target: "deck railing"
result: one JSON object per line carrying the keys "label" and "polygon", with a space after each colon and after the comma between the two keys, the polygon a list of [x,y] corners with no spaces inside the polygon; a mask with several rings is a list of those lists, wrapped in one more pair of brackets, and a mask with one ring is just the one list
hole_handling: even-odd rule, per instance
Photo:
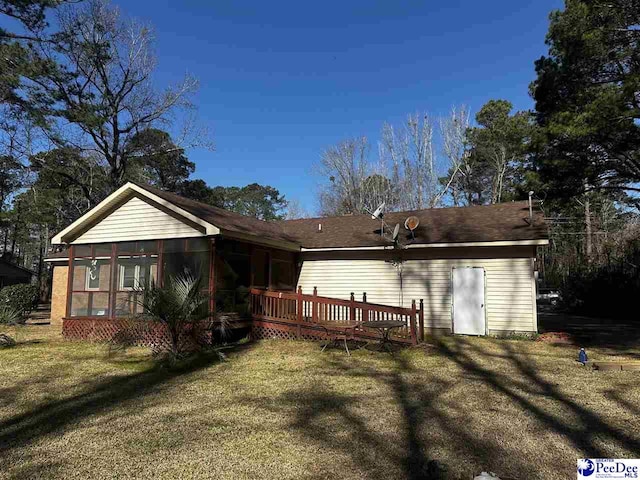
{"label": "deck railing", "polygon": [[[406,326],[393,330],[393,336],[415,344],[424,339],[424,308],[422,299],[416,306],[416,301],[412,300],[410,308],[399,307],[369,303],[366,299],[366,292],[363,296],[363,301],[356,301],[353,292],[348,300],[319,296],[315,287],[312,294],[304,294],[300,287],[297,292],[286,292],[251,289],[250,294],[250,307],[252,316],[256,319],[287,324],[309,326],[320,323],[333,322],[356,323],[395,320],[404,322]],[[356,334],[365,337],[373,337],[377,335],[375,330],[358,327]]]}

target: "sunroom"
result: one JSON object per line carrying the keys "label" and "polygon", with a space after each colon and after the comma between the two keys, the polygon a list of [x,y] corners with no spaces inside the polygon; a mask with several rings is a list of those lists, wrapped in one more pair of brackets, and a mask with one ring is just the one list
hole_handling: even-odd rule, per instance
{"label": "sunroom", "polygon": [[170,276],[185,274],[198,279],[202,289],[210,297],[210,311],[219,317],[224,313],[234,328],[246,326],[249,292],[252,287],[285,291],[295,289],[297,257],[296,248],[283,238],[279,248],[269,245],[270,239],[257,237],[243,216],[241,224],[234,224],[234,214],[211,207],[207,217],[219,216],[221,228],[214,224],[203,225],[201,219],[176,205],[175,199],[170,203],[147,188],[127,184],[91,211],[93,215],[79,220],[54,238],[53,243],[67,244],[67,248],[47,258],[53,265],[52,323],[62,322],[65,335],[73,337],[73,329],[82,329],[82,337],[87,337],[89,325],[95,335],[101,329],[113,332],[108,322],[132,318],[142,313],[141,298],[147,285],[162,286]]}

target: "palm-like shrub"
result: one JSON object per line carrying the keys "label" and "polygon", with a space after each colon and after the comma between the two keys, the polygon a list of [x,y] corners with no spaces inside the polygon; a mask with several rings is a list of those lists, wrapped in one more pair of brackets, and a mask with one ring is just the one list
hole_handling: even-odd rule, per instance
{"label": "palm-like shrub", "polygon": [[[15,332],[14,337],[17,338],[18,332],[18,327],[24,323],[24,317],[14,308],[8,305],[0,304],[0,326],[11,326],[15,327]],[[16,340],[5,333],[0,333],[0,348],[11,347],[16,345]]]}
{"label": "palm-like shrub", "polygon": [[142,317],[162,324],[166,329],[168,336],[167,342],[157,346],[169,354],[171,360],[176,360],[192,350],[194,345],[198,343],[198,336],[203,328],[203,324],[210,317],[209,306],[210,296],[203,291],[201,277],[185,273],[167,278],[164,285],[160,287],[153,283],[141,288],[137,296],[137,301],[144,311]]}
{"label": "palm-like shrub", "polygon": [[13,326],[24,323],[24,319],[20,312],[11,306],[2,304],[0,304],[0,325],[6,325]]}

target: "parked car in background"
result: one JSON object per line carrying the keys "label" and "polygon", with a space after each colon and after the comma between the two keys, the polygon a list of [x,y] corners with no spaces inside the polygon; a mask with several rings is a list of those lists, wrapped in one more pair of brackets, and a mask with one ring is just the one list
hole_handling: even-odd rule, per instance
{"label": "parked car in background", "polygon": [[539,304],[543,304],[555,306],[558,305],[561,299],[560,292],[556,290],[549,288],[539,288],[537,294],[537,301]]}

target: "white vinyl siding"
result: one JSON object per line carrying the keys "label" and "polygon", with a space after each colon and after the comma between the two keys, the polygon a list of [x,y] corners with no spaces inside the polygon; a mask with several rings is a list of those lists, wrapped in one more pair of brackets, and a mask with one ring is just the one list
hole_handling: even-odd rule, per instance
{"label": "white vinyl siding", "polygon": [[139,240],[148,240],[205,236],[199,230],[153,206],[138,197],[133,197],[89,229],[76,238],[72,243],[77,244],[112,242]]}
{"label": "white vinyl siding", "polygon": [[310,293],[315,285],[319,295],[347,299],[353,291],[357,299],[361,299],[363,291],[367,293],[367,301],[374,303],[410,306],[412,299],[424,299],[425,309],[425,325],[431,328],[452,328],[451,310],[452,296],[451,272],[453,267],[483,267],[486,273],[486,311],[489,330],[536,331],[534,283],[531,258],[510,258],[448,259],[406,260],[403,265],[403,294],[401,299],[398,270],[393,264],[380,259],[304,260],[298,284],[305,293]]}

